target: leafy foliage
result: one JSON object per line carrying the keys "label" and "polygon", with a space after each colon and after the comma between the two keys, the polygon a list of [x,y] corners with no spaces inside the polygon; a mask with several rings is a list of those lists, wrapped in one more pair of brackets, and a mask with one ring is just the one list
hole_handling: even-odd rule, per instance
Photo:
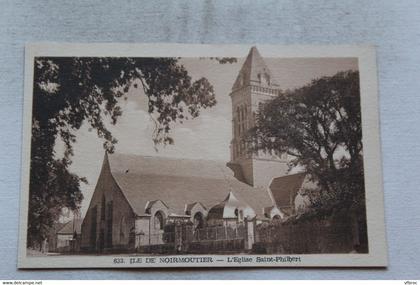
{"label": "leafy foliage", "polygon": [[[178,59],[171,58],[61,57],[39,57],[35,59],[34,71],[33,102],[29,209],[28,224],[28,246],[37,246],[46,237],[48,230],[57,219],[64,207],[77,210],[83,198],[79,184],[87,180],[69,172],[68,168],[73,154],[73,145],[76,141],[75,131],[79,129],[83,123],[88,123],[92,129],[96,130],[98,137],[104,140],[104,148],[111,153],[117,140],[106,127],[105,118],[109,118],[111,123],[115,125],[122,112],[118,99],[128,92],[130,87],[139,88],[137,82],[141,83],[144,93],[148,98],[148,112],[154,115],[156,127],[153,139],[155,143],[173,143],[173,139],[169,136],[172,122],[199,116],[201,108],[213,107],[216,103],[213,87],[205,77],[193,81],[184,67],[178,63]],[[65,151],[63,157],[58,160],[53,148],[58,138],[65,143]]]}
{"label": "leafy foliage", "polygon": [[267,151],[276,150],[282,153],[287,153],[291,158],[290,167],[303,166],[312,179],[319,185],[319,191],[312,191],[307,193],[312,200],[313,207],[322,208],[343,203],[350,206],[364,205],[364,178],[363,171],[361,115],[359,81],[359,74],[355,71],[339,72],[331,77],[320,78],[301,88],[286,92],[262,105],[256,115],[257,127],[252,131],[251,142],[255,149]]}

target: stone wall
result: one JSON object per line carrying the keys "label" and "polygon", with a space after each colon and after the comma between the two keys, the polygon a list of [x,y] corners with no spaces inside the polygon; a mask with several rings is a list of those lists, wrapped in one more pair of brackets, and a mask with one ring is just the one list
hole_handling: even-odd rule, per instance
{"label": "stone wall", "polygon": [[340,215],[333,215],[321,218],[315,217],[298,219],[292,222],[278,222],[264,223],[257,226],[256,237],[256,242],[254,245],[253,252],[261,254],[296,254],[319,253],[345,253],[356,252],[363,253],[368,252],[367,239],[363,238],[363,231],[360,231],[360,227],[357,220],[354,216],[342,214]]}

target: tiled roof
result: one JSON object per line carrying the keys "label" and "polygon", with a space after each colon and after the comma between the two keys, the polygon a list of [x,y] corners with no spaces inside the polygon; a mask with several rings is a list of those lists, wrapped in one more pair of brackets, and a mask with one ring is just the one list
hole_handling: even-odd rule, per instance
{"label": "tiled roof", "polygon": [[195,205],[199,204],[205,209],[203,210],[207,210],[207,208],[199,202],[196,202],[188,204],[187,205],[185,209],[186,212],[190,212],[193,208]]}
{"label": "tiled roof", "polygon": [[184,215],[185,205],[199,202],[208,209],[224,200],[230,191],[240,200],[252,207],[258,216],[263,216],[263,208],[273,205],[267,189],[254,188],[234,178],[233,173],[222,161],[180,159],[122,154],[107,154],[111,173],[136,214],[143,215],[147,201],[161,200],[170,208],[169,212],[178,215]]}
{"label": "tiled roof", "polygon": [[264,74],[268,74],[270,77],[270,83],[276,87],[279,87],[273,75],[269,69],[255,46],[251,48],[251,49],[243,65],[233,86],[232,90],[239,88],[245,83],[246,86],[252,83],[252,82],[257,83],[261,82],[258,75],[262,76]]}
{"label": "tiled roof", "polygon": [[245,182],[245,178],[243,174],[242,168],[240,164],[231,162],[229,162],[226,164],[233,172],[234,177],[240,181]]}
{"label": "tiled roof", "polygon": [[274,178],[271,183],[269,187],[271,191],[273,199],[275,200],[276,204],[279,208],[284,207],[289,207],[294,204],[294,199],[299,190],[301,189],[306,177],[307,173],[298,173],[296,174],[288,175],[280,177]]}

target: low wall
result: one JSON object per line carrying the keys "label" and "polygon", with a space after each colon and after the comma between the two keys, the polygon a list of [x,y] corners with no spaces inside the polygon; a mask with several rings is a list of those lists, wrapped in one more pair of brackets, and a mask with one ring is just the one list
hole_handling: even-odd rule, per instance
{"label": "low wall", "polygon": [[367,244],[360,245],[360,232],[357,221],[349,215],[342,215],[338,216],[332,216],[321,218],[315,217],[298,220],[291,222],[277,222],[265,223],[257,226],[256,237],[256,242],[253,247],[253,252],[261,254],[297,254],[320,253],[339,253],[362,252],[367,252]]}
{"label": "low wall", "polygon": [[160,244],[152,245],[140,246],[137,250],[138,253],[153,254],[164,254],[166,255],[178,253],[177,252],[175,245],[172,243],[168,243],[170,244]]}
{"label": "low wall", "polygon": [[240,252],[244,250],[245,246],[244,239],[233,239],[231,240],[213,240],[193,242],[189,243],[185,249],[185,253],[198,254],[210,254],[225,253]]}

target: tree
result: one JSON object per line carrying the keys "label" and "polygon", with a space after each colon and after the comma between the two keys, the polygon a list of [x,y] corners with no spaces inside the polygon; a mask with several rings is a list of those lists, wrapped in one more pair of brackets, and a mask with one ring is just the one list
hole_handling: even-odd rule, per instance
{"label": "tree", "polygon": [[[83,177],[79,177],[68,170],[73,152],[72,146],[76,141],[75,131],[79,129],[85,121],[104,141],[104,148],[111,153],[117,141],[106,127],[105,118],[109,118],[112,124],[116,124],[122,110],[119,106],[119,98],[123,96],[131,86],[138,88],[139,84],[148,98],[148,113],[154,114],[156,127],[152,140],[156,143],[170,144],[174,142],[169,134],[173,122],[199,116],[201,108],[213,107],[216,103],[213,87],[205,77],[193,82],[186,69],[174,58],[77,57],[39,57],[35,59],[34,72],[31,151],[28,229],[27,234],[28,246],[40,245],[47,235],[49,229],[58,218],[63,208],[77,210],[83,198],[79,184],[87,181]],[[58,159],[54,151],[54,147],[57,139],[61,139],[65,145],[64,157]],[[221,63],[232,62],[232,59],[217,59]]]}
{"label": "tree", "polygon": [[287,153],[291,158],[290,167],[303,166],[305,170],[319,186],[319,191],[315,193],[308,193],[313,202],[312,206],[320,208],[333,205],[362,206],[364,209],[364,187],[360,96],[359,83],[359,75],[357,71],[338,72],[333,77],[322,77],[301,88],[286,92],[260,106],[259,110],[256,116],[256,127],[251,131],[250,141],[256,150],[276,150],[282,153]]}

